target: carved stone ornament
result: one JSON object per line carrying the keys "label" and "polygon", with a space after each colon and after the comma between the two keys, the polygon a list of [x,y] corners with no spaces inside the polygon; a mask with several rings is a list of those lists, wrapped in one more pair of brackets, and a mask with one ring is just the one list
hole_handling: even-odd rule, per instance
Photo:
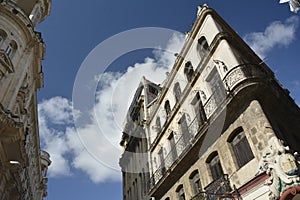
{"label": "carved stone ornament", "polygon": [[4,50],[0,50],[0,77],[4,76],[8,73],[12,73],[14,72],[14,68],[12,63],[10,59],[7,55],[5,51]]}
{"label": "carved stone ornament", "polygon": [[265,148],[262,158],[260,168],[261,172],[265,171],[270,177],[266,180],[265,184],[269,186],[270,193],[269,194],[269,200],[275,200],[279,199],[283,192],[292,187],[296,186],[300,186],[299,167],[300,160],[297,152],[292,152],[288,146],[283,146],[283,142],[274,137],[274,138],[270,139],[268,147]]}

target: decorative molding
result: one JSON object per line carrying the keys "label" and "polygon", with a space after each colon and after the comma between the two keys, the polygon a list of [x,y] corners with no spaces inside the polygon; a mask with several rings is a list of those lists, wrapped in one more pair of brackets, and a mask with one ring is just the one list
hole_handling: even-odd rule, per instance
{"label": "decorative molding", "polygon": [[284,146],[282,141],[274,137],[269,140],[269,144],[265,149],[262,158],[260,168],[260,172],[266,172],[270,177],[264,183],[269,186],[270,193],[269,194],[269,200],[278,200],[283,193],[288,189],[296,186],[300,186],[299,167],[300,160],[297,152],[293,152],[288,146]]}
{"label": "decorative molding", "polygon": [[12,63],[9,57],[3,49],[0,49],[0,80],[1,78],[1,77],[6,75],[8,73],[12,73],[14,72],[14,68]]}

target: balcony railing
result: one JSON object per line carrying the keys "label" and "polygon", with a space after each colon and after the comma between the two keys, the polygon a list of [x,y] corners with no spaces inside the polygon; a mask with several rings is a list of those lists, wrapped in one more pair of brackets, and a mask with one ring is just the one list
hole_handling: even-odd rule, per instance
{"label": "balcony railing", "polygon": [[231,69],[224,78],[223,81],[227,87],[228,90],[232,90],[237,84],[242,82],[247,79],[256,78],[264,78],[267,76],[267,72],[259,65],[253,64],[242,64],[244,65],[239,65]]}
{"label": "balcony railing", "polygon": [[227,173],[226,175],[225,173],[223,176],[216,180],[215,180],[203,189],[206,191],[202,191],[198,193],[198,194],[191,198],[191,200],[211,200],[230,199],[234,199],[232,193],[231,195],[232,190],[230,186],[230,185]]}
{"label": "balcony railing", "polygon": [[193,200],[206,200],[206,197],[205,192],[201,192],[199,193],[190,199]]}
{"label": "balcony railing", "polygon": [[207,186],[204,188],[206,195],[206,199],[209,200],[218,200],[219,197],[230,193],[232,190],[230,186],[229,180],[227,174],[222,175],[219,179],[215,180]]}
{"label": "balcony railing", "polygon": [[[168,169],[172,166],[174,162],[180,158],[183,152],[187,151],[190,147],[193,139],[196,134],[200,131],[206,122],[206,120],[205,115],[203,118],[204,112],[205,111],[201,110],[199,115],[201,115],[202,116],[197,116],[188,124],[187,131],[182,133],[179,138],[176,142],[174,146],[168,153],[162,162],[162,163],[154,173],[150,179],[150,188],[154,187],[157,182],[167,173],[167,169]],[[174,133],[174,135],[178,135],[178,133]]]}

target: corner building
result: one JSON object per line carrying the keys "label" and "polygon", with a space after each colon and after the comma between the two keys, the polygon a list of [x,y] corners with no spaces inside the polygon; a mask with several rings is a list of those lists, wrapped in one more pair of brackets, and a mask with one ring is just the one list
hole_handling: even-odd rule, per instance
{"label": "corner building", "polygon": [[[184,47],[178,55],[172,70],[161,85],[142,81],[143,91],[136,95],[128,112],[121,142],[124,152],[120,160],[123,173],[123,200],[131,200],[149,199],[156,200],[208,200],[227,199],[259,200],[274,199],[287,200],[300,198],[299,158],[300,146],[300,112],[299,108],[289,94],[276,79],[270,69],[214,10],[205,5],[198,8],[197,18],[191,30],[186,36]],[[136,152],[145,152],[141,156]],[[142,148],[138,144],[143,141]]]}
{"label": "corner building", "polygon": [[40,33],[35,31],[36,26],[50,14],[51,0],[1,0],[0,3],[0,200],[40,200],[47,195],[47,178],[46,173],[51,161],[48,153],[40,149],[37,107],[37,92],[43,85],[43,75],[41,62],[45,54],[45,45]]}

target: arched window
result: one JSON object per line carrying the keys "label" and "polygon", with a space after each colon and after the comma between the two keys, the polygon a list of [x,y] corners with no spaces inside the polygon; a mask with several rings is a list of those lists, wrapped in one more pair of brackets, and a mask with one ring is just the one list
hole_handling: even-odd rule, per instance
{"label": "arched window", "polygon": [[193,192],[193,195],[197,195],[198,193],[202,191],[202,187],[201,184],[198,170],[194,170],[189,177],[189,178]]}
{"label": "arched window", "polygon": [[178,102],[180,98],[181,94],[181,90],[180,86],[178,82],[176,82],[174,86],[173,90],[175,97],[176,102]]}
{"label": "arched window", "polygon": [[164,107],[165,109],[166,114],[168,117],[171,111],[169,100],[168,99],[165,103]]}
{"label": "arched window", "polygon": [[194,73],[194,70],[191,62],[189,61],[185,64],[184,73],[186,77],[189,82],[191,81]]}
{"label": "arched window", "polygon": [[178,186],[176,190],[177,195],[179,200],[185,200],[186,199],[185,196],[183,185],[182,184]]}
{"label": "arched window", "polygon": [[238,166],[238,167],[242,167],[243,166],[247,163],[254,158],[254,156],[250,146],[244,132],[242,127],[240,127],[234,131],[230,136],[228,139],[228,141],[231,145],[232,148],[235,155]]}
{"label": "arched window", "polygon": [[197,49],[199,54],[201,60],[208,52],[208,49],[209,47],[206,39],[203,35],[198,41]]}
{"label": "arched window", "polygon": [[208,158],[206,162],[209,166],[213,180],[216,180],[222,177],[224,173],[223,172],[223,171],[219,157],[217,152],[215,151],[216,152],[212,152]]}

